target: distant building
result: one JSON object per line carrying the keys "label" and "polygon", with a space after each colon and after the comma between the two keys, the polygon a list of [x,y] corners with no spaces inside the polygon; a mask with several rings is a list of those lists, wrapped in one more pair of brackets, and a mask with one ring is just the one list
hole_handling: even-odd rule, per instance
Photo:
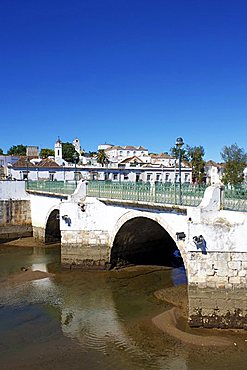
{"label": "distant building", "polygon": [[[54,144],[55,156],[44,159],[26,156],[22,157],[15,163],[11,167],[11,178],[23,180],[27,179],[35,181],[39,180],[62,181],[70,181],[83,179],[88,180],[127,181],[160,182],[168,182],[173,183],[179,181],[178,169],[175,165],[175,159],[165,153],[149,155],[148,150],[142,146],[118,146],[107,144],[101,144],[97,148],[105,151],[110,161],[103,167],[97,162],[97,155],[90,157],[82,155],[80,143],[78,138],[73,139],[73,144],[80,157],[76,167],[74,163],[68,163],[63,159],[62,142],[59,137]],[[191,168],[182,163],[181,174],[181,181],[187,183],[191,182]]]}
{"label": "distant building", "polygon": [[19,156],[11,155],[0,155],[0,179],[4,179],[8,177],[8,178],[12,178],[12,175],[11,170],[14,163],[20,158]]}
{"label": "distant building", "polygon": [[73,141],[73,144],[76,152],[80,155],[81,155],[81,151],[80,140],[77,138],[76,137]]}
{"label": "distant building", "polygon": [[148,150],[141,146],[111,146],[105,149],[105,153],[106,153],[110,162],[116,163],[120,162],[125,159],[133,156],[138,157],[148,156]]}
{"label": "distant building", "polygon": [[112,144],[108,144],[106,143],[104,144],[99,144],[98,146],[98,150],[105,150],[110,148],[114,146]]}
{"label": "distant building", "polygon": [[26,149],[26,156],[29,157],[38,157],[39,155],[39,147],[37,146],[27,146]]}
{"label": "distant building", "polygon": [[204,167],[206,182],[207,184],[212,185],[221,183],[221,180],[224,169],[223,166],[218,163],[217,163],[212,160],[210,160],[206,162]]}
{"label": "distant building", "polygon": [[158,154],[150,154],[151,160],[151,164],[160,165],[162,165],[168,167],[174,167],[175,165],[176,159],[170,155],[166,153],[162,153]]}
{"label": "distant building", "polygon": [[63,165],[64,163],[64,161],[62,155],[62,142],[58,136],[58,139],[56,140],[54,149],[55,153],[55,162],[59,165]]}

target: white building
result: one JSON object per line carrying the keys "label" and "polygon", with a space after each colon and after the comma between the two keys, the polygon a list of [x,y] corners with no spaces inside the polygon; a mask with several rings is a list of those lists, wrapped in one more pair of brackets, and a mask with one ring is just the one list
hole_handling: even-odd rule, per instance
{"label": "white building", "polygon": [[110,162],[113,162],[118,163],[127,158],[135,156],[135,157],[139,157],[141,158],[145,156],[148,156],[148,150],[141,146],[112,146],[105,149],[105,153],[106,153]]}
{"label": "white building", "polygon": [[205,170],[206,179],[206,183],[212,185],[221,183],[221,180],[223,172],[223,166],[211,160],[210,160],[205,163],[204,171]]}
{"label": "white building", "polygon": [[60,164],[60,166],[64,164],[64,161],[62,155],[62,142],[59,137],[55,143],[54,152],[55,150],[55,161],[59,166]]}
{"label": "white building", "polygon": [[170,155],[166,153],[162,153],[158,154],[150,154],[151,160],[151,164],[158,165],[162,165],[166,167],[174,167],[175,165],[176,159]]}

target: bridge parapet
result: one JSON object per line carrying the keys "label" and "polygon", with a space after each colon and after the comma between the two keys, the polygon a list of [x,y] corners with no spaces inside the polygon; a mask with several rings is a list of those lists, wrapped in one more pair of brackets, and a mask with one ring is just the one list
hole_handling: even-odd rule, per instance
{"label": "bridge parapet", "polygon": [[[89,181],[87,188],[87,196],[100,198],[117,199],[144,202],[180,205],[179,184],[177,183],[173,184],[167,183],[121,182],[95,181]],[[200,185],[182,184],[181,189],[181,205],[188,206],[198,206],[203,198],[206,186]]]}

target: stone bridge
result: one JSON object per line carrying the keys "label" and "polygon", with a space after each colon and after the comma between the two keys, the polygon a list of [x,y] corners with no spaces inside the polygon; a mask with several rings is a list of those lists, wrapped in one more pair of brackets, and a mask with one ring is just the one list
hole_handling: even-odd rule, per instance
{"label": "stone bridge", "polygon": [[29,192],[31,201],[31,212],[34,237],[46,242],[61,240],[61,261],[63,265],[72,268],[81,267],[106,268],[115,266],[125,262],[137,264],[170,264],[174,262],[174,253],[178,248],[186,271],[188,285],[189,309],[189,322],[191,326],[217,327],[224,328],[247,328],[247,214],[243,212],[221,210],[221,190],[219,186],[208,187],[200,204],[196,207],[127,200],[88,196],[87,182],[80,182],[75,192],[71,195],[39,192],[34,190]]}

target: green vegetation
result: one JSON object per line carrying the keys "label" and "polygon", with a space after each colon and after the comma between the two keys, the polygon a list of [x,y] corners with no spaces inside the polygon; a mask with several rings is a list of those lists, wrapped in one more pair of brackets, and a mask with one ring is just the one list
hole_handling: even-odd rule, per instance
{"label": "green vegetation", "polygon": [[[188,161],[187,148],[186,146],[186,148],[182,148],[180,149],[181,161]],[[170,149],[170,155],[177,159],[179,158],[179,149],[175,146]]]}
{"label": "green vegetation", "polygon": [[107,163],[108,163],[108,157],[104,150],[103,149],[99,149],[101,150],[98,150],[97,157],[97,162],[101,164],[103,168],[103,166]]}
{"label": "green vegetation", "polygon": [[187,147],[187,155],[192,168],[192,179],[193,183],[202,184],[204,181],[204,175],[205,177],[204,170],[205,162],[203,158],[205,154],[204,148],[201,146],[196,146],[192,147]]}
{"label": "green vegetation", "polygon": [[12,148],[11,146],[7,152],[8,155],[14,155],[25,156],[26,154],[26,146],[22,145],[24,144],[21,144],[17,145],[13,145]]}
{"label": "green vegetation", "polygon": [[68,162],[74,162],[73,155],[75,153],[75,149],[73,144],[68,142],[64,142],[66,143],[62,143],[62,147],[63,159]]}
{"label": "green vegetation", "polygon": [[55,154],[54,150],[47,148],[43,148],[41,149],[39,154],[41,158],[48,158],[50,156],[54,156]]}
{"label": "green vegetation", "polygon": [[244,179],[243,172],[246,165],[247,159],[247,155],[242,147],[240,149],[236,143],[228,147],[224,146],[221,153],[220,153],[223,160],[225,164],[224,169],[223,178],[222,176],[222,181],[224,185],[230,185],[234,186],[243,184]]}
{"label": "green vegetation", "polygon": [[201,146],[197,146],[191,147],[187,145],[185,148],[181,148],[180,150],[175,146],[170,149],[170,154],[177,159],[179,158],[179,151],[180,153],[182,162],[189,162],[192,168],[192,180],[194,183],[201,184],[204,182],[204,170],[205,162],[203,159],[203,157],[205,153],[204,148]]}

